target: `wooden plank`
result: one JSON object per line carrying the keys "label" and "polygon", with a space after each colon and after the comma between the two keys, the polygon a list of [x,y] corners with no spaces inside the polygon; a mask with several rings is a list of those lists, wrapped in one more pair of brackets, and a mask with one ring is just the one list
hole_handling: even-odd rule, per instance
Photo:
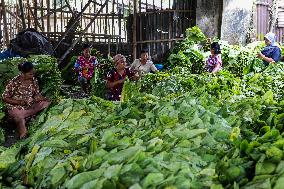
{"label": "wooden plank", "polygon": [[25,17],[24,12],[23,5],[23,1],[21,0],[19,0],[20,15],[20,17],[22,21],[22,29],[26,29]]}
{"label": "wooden plank", "polygon": [[[27,27],[30,28],[31,28],[32,23],[31,22],[31,15],[28,10],[27,12],[26,10],[26,17],[24,13],[24,18],[26,18],[28,22],[28,23]],[[26,0],[26,5],[30,5],[30,0]],[[26,8],[26,7],[23,3],[23,7]]]}
{"label": "wooden plank", "polygon": [[185,39],[183,38],[176,38],[172,39],[164,39],[152,40],[138,41],[137,40],[137,44],[152,43],[156,43],[165,42],[180,41]]}
{"label": "wooden plank", "polygon": [[134,61],[137,57],[137,41],[136,37],[137,38],[136,34],[137,26],[137,21],[136,23],[137,19],[137,0],[133,0],[134,5],[132,6],[134,7],[133,10],[134,14],[133,12],[133,24],[132,28],[133,32],[133,42],[132,47],[133,45],[133,49],[132,56],[133,54],[133,59]]}
{"label": "wooden plank", "polygon": [[[47,14],[46,14],[39,18],[37,19],[39,20],[48,16],[49,16],[58,12],[62,12],[60,11],[68,6],[66,4],[65,6],[55,9],[52,11],[51,11]],[[31,7],[33,9],[37,9],[35,7]],[[47,10],[47,8],[45,9],[44,7],[43,10]],[[68,12],[70,11],[63,11],[67,13]],[[53,0],[55,1],[57,0]]]}
{"label": "wooden plank", "polygon": [[73,28],[77,23],[80,19],[80,18],[85,10],[86,10],[92,1],[93,0],[89,0],[82,10],[81,11],[76,17],[74,20],[73,24],[68,28],[67,29],[66,31],[61,38],[55,47],[55,51],[67,35]]}
{"label": "wooden plank", "polygon": [[6,12],[16,19],[18,21],[19,21],[22,26],[22,21],[20,17],[19,17],[15,14],[14,13],[7,9],[6,8]]}
{"label": "wooden plank", "polygon": [[[70,5],[68,0],[65,0],[66,5],[71,13],[72,13],[72,16],[74,16],[74,13]],[[62,7],[62,0],[61,2],[61,9]]]}
{"label": "wooden plank", "polygon": [[56,32],[57,30],[57,14],[56,10],[57,4],[56,6],[57,1],[55,0],[53,2],[54,5],[53,6],[54,18],[53,23],[54,27],[53,28],[53,32]]}
{"label": "wooden plank", "polygon": [[[46,0],[47,6],[47,15],[48,13],[47,20],[47,32],[50,32],[51,31],[50,16],[50,0]],[[49,33],[47,35],[48,38],[50,38]]]}
{"label": "wooden plank", "polygon": [[[77,39],[75,40],[69,48],[59,60],[59,66],[65,58],[71,51],[75,46],[81,39],[84,34],[93,23],[96,20],[97,16],[94,16],[94,17],[86,27],[81,33]],[[98,16],[100,13],[107,4],[109,0],[106,0],[102,7],[100,9],[97,13]]]}
{"label": "wooden plank", "polygon": [[[61,27],[60,25],[61,29],[61,32],[63,32],[63,11],[61,11],[60,14],[60,19]],[[61,0],[60,3],[61,9],[63,6],[63,4]]]}
{"label": "wooden plank", "polygon": [[1,13],[2,11],[3,18],[3,22],[4,38],[4,43],[7,48],[9,44],[9,37],[8,30],[7,19],[6,8],[5,4],[5,0],[1,0],[2,9]]}
{"label": "wooden plank", "polygon": [[44,31],[43,27],[41,26],[39,22],[36,18],[29,4],[27,4],[27,7],[29,12],[32,16],[34,19],[35,23],[37,23],[37,25],[41,31]]}
{"label": "wooden plank", "polygon": [[41,11],[41,25],[44,31],[45,28],[45,25],[43,15],[44,15],[44,11],[43,6],[44,8],[43,1],[44,0],[41,0],[41,4],[42,10],[41,8],[37,9]]}
{"label": "wooden plank", "polygon": [[[38,17],[37,9],[34,9],[34,14],[33,12],[35,19],[35,20],[39,21],[38,20],[37,16]],[[36,7],[37,7],[37,0],[33,0],[33,6]],[[38,22],[35,21],[35,28],[37,31],[38,26]]]}

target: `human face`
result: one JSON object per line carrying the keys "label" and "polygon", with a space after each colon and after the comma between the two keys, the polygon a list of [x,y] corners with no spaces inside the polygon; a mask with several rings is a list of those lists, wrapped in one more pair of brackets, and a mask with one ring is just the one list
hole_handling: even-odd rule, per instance
{"label": "human face", "polygon": [[141,60],[145,62],[147,61],[149,56],[147,52],[146,53],[142,53],[141,56]]}
{"label": "human face", "polygon": [[89,58],[91,54],[90,53],[90,48],[87,48],[83,50],[83,56],[87,58]]}
{"label": "human face", "polygon": [[271,43],[267,38],[264,38],[265,43],[268,47]]}
{"label": "human face", "polygon": [[116,63],[116,68],[117,70],[121,70],[125,69],[126,63],[126,62],[125,58],[121,58],[117,60]]}
{"label": "human face", "polygon": [[32,70],[26,73],[23,73],[25,81],[26,80],[31,80],[34,76],[34,71],[32,68]]}
{"label": "human face", "polygon": [[212,48],[210,49],[211,55],[214,55],[215,54],[215,50]]}

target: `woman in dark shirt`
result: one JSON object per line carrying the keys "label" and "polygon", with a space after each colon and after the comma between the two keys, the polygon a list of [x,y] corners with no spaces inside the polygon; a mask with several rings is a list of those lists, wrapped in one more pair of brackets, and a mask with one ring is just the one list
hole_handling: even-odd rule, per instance
{"label": "woman in dark shirt", "polygon": [[271,63],[275,63],[278,62],[281,58],[281,52],[280,48],[276,45],[276,38],[275,34],[270,32],[271,33],[266,34],[264,40],[265,38],[265,42],[266,46],[258,55],[258,58],[262,59],[264,64],[264,65],[268,66],[270,62]]}

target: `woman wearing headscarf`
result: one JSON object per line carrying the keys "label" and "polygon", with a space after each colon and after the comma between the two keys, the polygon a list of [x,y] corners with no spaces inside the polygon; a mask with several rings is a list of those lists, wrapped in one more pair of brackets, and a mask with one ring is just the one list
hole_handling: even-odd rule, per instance
{"label": "woman wearing headscarf", "polygon": [[271,63],[275,63],[278,62],[281,58],[281,52],[280,48],[276,45],[276,38],[275,34],[270,32],[271,33],[266,34],[264,39],[265,41],[266,47],[258,54],[258,58],[262,59],[265,66],[268,66],[270,62]]}

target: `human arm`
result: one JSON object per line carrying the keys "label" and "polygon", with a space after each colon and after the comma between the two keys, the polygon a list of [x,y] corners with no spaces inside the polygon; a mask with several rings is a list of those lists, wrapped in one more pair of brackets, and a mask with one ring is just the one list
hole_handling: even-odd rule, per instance
{"label": "human arm", "polygon": [[82,68],[79,62],[79,60],[76,60],[74,67],[75,71],[78,72],[81,70],[82,70]]}
{"label": "human arm", "polygon": [[273,59],[273,58],[266,57],[266,56],[261,53],[260,52],[257,56],[257,57],[266,62],[271,63],[275,62]]}
{"label": "human arm", "polygon": [[115,73],[114,71],[110,71],[107,75],[107,84],[106,82],[107,88],[112,88],[116,86],[117,85],[124,83],[124,82],[126,78],[121,79],[119,80],[115,80]]}
{"label": "human arm", "polygon": [[107,80],[107,86],[108,88],[112,88],[119,84],[123,84],[125,82],[126,78],[116,81],[113,81]]}
{"label": "human arm", "polygon": [[48,98],[43,96],[40,92],[39,84],[38,83],[37,79],[34,79],[34,84],[33,82],[34,88],[34,97],[33,97],[36,102],[45,101],[50,101]]}
{"label": "human arm", "polygon": [[151,66],[150,67],[151,71],[155,73],[159,71],[158,70],[154,64],[155,63],[151,62]]}
{"label": "human arm", "polygon": [[212,72],[213,74],[219,71],[221,67],[221,63],[217,63],[215,66],[216,67],[212,70],[211,74]]}

